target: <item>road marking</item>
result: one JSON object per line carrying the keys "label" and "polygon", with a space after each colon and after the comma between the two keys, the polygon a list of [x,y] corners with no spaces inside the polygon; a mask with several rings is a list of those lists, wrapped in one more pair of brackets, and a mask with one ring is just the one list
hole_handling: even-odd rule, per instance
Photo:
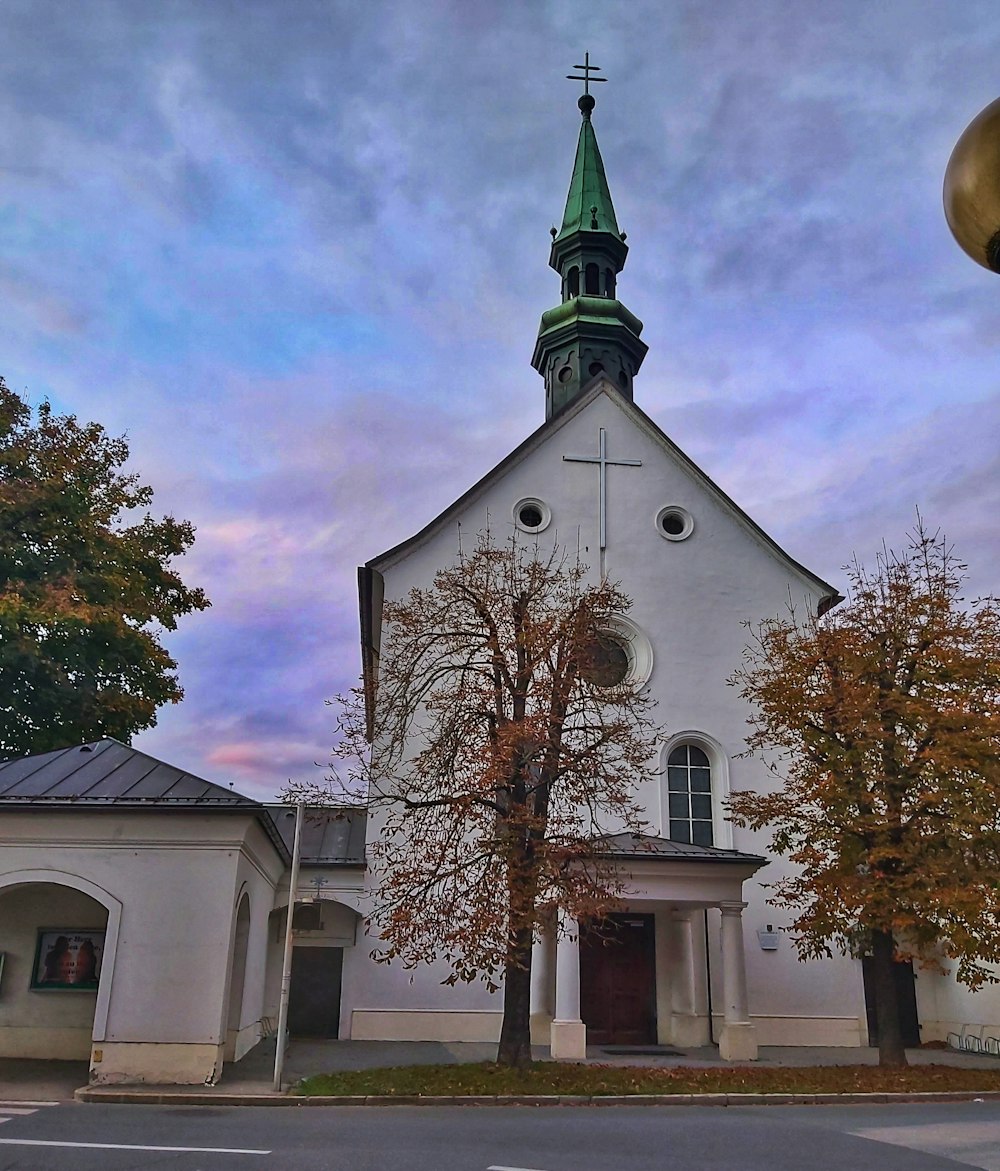
{"label": "road marking", "polygon": [[1000,1123],[993,1121],[982,1122],[966,1120],[955,1122],[861,1128],[850,1131],[862,1138],[937,1155],[985,1171],[1000,1171]]}
{"label": "road marking", "polygon": [[492,1165],[485,1170],[488,1171],[539,1171],[539,1169],[523,1168],[510,1167],[497,1165]]}
{"label": "road marking", "polygon": [[32,1115],[37,1112],[38,1107],[33,1104],[22,1102],[17,1103],[0,1103],[0,1124],[10,1121],[13,1116],[27,1116]]}
{"label": "road marking", "polygon": [[0,1138],[1,1145],[89,1149],[118,1150],[153,1152],[198,1153],[257,1155],[268,1155],[273,1153],[269,1150],[230,1148],[220,1148],[118,1144]]}

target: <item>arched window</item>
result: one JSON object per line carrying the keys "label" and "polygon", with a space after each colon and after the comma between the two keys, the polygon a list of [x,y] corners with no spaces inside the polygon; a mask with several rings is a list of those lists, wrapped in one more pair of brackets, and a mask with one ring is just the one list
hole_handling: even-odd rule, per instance
{"label": "arched window", "polygon": [[611,268],[605,269],[605,296],[609,298],[614,298],[616,290],[615,275]]}
{"label": "arched window", "polygon": [[580,275],[579,268],[575,266],[570,268],[567,277],[567,298],[574,298],[579,295],[580,281]]}
{"label": "arched window", "polygon": [[600,290],[599,286],[600,276],[598,265],[591,263],[586,266],[585,273],[585,292],[587,295],[600,296]]}
{"label": "arched window", "polygon": [[712,788],[710,759],[702,749],[692,744],[680,744],[669,753],[667,771],[669,838],[674,841],[710,846],[714,845],[713,830]]}

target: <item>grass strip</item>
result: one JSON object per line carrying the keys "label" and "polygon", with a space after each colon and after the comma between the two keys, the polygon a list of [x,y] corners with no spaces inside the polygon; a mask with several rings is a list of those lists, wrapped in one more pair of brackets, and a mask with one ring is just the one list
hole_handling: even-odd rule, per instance
{"label": "grass strip", "polygon": [[318,1074],[302,1080],[291,1092],[311,1096],[373,1095],[625,1095],[721,1093],[847,1093],[1000,1091],[1000,1070],[931,1065],[892,1069],[867,1066],[780,1067],[736,1066],[728,1068],[669,1067],[665,1068],[536,1062],[520,1070],[486,1062],[471,1064],[418,1065]]}

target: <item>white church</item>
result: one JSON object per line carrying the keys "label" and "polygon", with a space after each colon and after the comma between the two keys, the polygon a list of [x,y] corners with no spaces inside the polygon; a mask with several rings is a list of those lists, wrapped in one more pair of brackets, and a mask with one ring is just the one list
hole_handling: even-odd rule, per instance
{"label": "white church", "polygon": [[[734,828],[725,816],[729,791],[773,786],[775,780],[761,762],[742,758],[747,710],[726,679],[740,662],[746,623],[783,613],[789,601],[818,613],[840,601],[837,590],[791,558],[698,468],[634,401],[634,387],[646,350],[640,321],[616,296],[628,249],[618,226],[592,122],[593,97],[580,97],[582,125],[562,227],[554,231],[549,264],[560,275],[560,304],[544,313],[531,363],[545,382],[545,422],[479,482],[408,541],[372,559],[359,572],[362,654],[368,678],[377,674],[384,599],[398,599],[458,557],[458,534],[480,531],[487,516],[544,542],[571,534],[593,572],[621,582],[634,604],[609,635],[618,648],[621,676],[649,690],[670,733],[660,747],[659,776],[636,795],[654,832],[641,848],[625,833],[610,839],[625,887],[614,948],[590,946],[581,925],[566,921],[536,943],[532,967],[532,1040],[563,1059],[620,1046],[716,1046],[727,1060],[753,1060],[760,1045],[864,1046],[878,1030],[863,961],[844,957],[800,963],[787,932],[788,915],[768,906],[765,887],[786,863],[768,853],[768,836]],[[292,903],[293,953],[289,1026],[291,1036],[493,1042],[500,1036],[501,998],[480,984],[443,986],[446,970],[374,964],[366,920],[378,897],[365,851],[372,828],[361,811],[327,810],[306,822],[298,886],[289,891],[293,816],[287,807],[259,803],[109,739],[0,764],[0,1056],[89,1058],[93,1082],[213,1082],[275,1028],[286,917]],[[904,1037],[911,1045],[1000,1024],[1000,996],[988,990],[971,995],[947,977],[899,965]]]}

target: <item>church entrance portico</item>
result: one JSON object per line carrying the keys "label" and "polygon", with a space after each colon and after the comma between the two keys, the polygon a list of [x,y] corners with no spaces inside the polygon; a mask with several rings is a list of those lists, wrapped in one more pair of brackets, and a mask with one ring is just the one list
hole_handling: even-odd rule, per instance
{"label": "church entrance portico", "polygon": [[[728,1060],[753,1060],[758,1050],[750,1017],[744,952],[742,883],[763,864],[763,859],[733,851],[656,839],[628,839],[615,843],[615,855],[629,871],[623,909],[593,927],[560,915],[558,928],[537,940],[532,964],[532,1026],[534,1043],[549,1042],[553,1057],[579,1059],[585,1056],[587,1044],[671,1044],[687,1047],[718,1041],[721,1056]],[[711,972],[713,951],[718,970]]]}

